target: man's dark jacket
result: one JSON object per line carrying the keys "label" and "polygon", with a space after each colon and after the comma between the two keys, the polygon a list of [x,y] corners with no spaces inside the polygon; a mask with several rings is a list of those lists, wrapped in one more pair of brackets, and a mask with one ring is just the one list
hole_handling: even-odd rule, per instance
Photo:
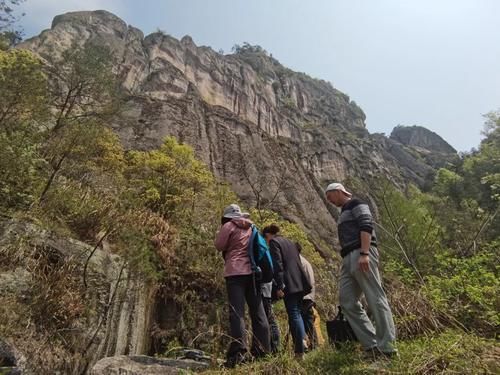
{"label": "man's dark jacket", "polygon": [[297,246],[289,240],[280,236],[275,236],[270,242],[270,249],[273,260],[274,272],[274,278],[279,289],[284,288],[285,295],[288,295],[296,293],[302,293],[305,295],[311,292],[311,286],[308,281],[301,263]]}

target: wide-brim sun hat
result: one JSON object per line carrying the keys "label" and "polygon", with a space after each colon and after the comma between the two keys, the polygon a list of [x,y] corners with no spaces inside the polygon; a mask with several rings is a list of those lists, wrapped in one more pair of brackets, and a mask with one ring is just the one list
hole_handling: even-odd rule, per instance
{"label": "wide-brim sun hat", "polygon": [[233,219],[234,218],[239,218],[244,217],[242,218],[247,218],[251,215],[250,214],[245,212],[242,212],[240,207],[236,204],[231,204],[224,209],[223,216],[225,218]]}

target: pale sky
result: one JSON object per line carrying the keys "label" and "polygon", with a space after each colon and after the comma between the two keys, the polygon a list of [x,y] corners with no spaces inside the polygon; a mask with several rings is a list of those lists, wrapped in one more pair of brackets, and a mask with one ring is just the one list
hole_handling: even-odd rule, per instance
{"label": "pale sky", "polygon": [[478,145],[484,121],[483,114],[500,108],[500,0],[231,0],[28,0],[21,8],[27,13],[22,22],[27,38],[49,27],[54,16],[68,11],[105,9],[121,17],[125,22],[141,29],[146,35],[159,28],[176,37],[191,35],[197,45],[206,45],[229,52],[234,44],[245,42],[261,45],[285,66],[331,82],[337,88],[347,94],[363,109],[367,116],[366,124],[370,132],[382,132],[389,134],[395,125],[422,125],[443,136],[449,143],[460,151],[467,151]]}

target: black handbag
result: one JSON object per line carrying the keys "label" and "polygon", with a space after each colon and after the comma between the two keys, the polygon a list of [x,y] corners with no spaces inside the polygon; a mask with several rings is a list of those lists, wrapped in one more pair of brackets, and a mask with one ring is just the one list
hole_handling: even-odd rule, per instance
{"label": "black handbag", "polygon": [[345,318],[342,313],[341,307],[339,305],[337,316],[332,320],[326,322],[327,329],[327,333],[329,338],[329,342],[337,347],[342,343],[350,341],[358,341],[349,323]]}

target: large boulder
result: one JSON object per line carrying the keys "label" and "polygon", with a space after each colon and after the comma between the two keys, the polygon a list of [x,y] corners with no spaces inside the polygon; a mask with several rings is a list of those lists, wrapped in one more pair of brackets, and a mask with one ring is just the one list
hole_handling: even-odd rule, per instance
{"label": "large boulder", "polygon": [[141,355],[133,356],[128,356],[122,355],[111,357],[103,358],[95,364],[91,371],[91,375],[164,375],[185,373],[186,370],[195,371],[204,370],[208,368],[208,363],[185,359],[164,359]]}

